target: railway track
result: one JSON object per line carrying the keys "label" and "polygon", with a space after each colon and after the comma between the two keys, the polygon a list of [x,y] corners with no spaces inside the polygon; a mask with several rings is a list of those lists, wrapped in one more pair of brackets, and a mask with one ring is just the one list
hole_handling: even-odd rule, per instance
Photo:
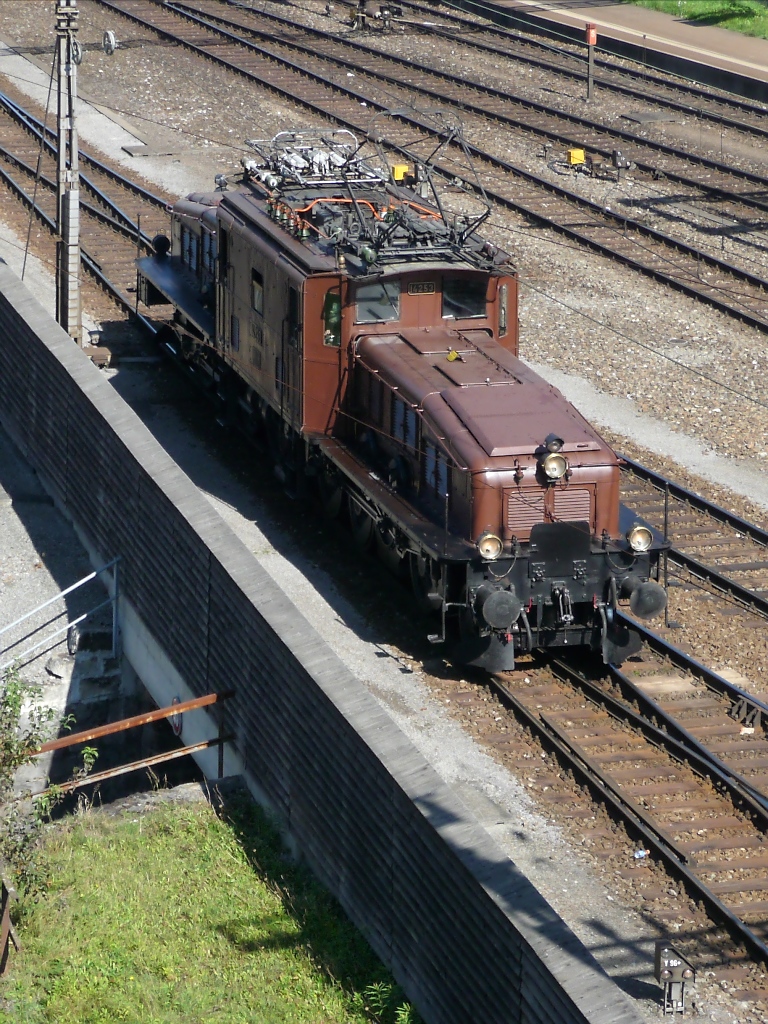
{"label": "railway track", "polygon": [[[631,65],[627,60],[621,62],[595,56],[595,87],[626,96],[652,108],[656,107],[710,122],[722,128],[761,138],[768,138],[768,106],[727,93],[704,88],[689,80]],[[587,83],[585,48],[564,42],[560,45],[536,37],[536,30],[529,25],[525,30],[506,29],[450,10],[443,4],[438,10],[433,6],[411,2],[398,5],[427,19],[422,25],[408,21],[409,26],[466,46],[485,54],[539,69],[552,76]],[[238,6],[240,0],[223,0],[229,5]]]}
{"label": "railway track", "polygon": [[[768,330],[765,291],[768,281],[613,211],[497,157],[478,146],[469,146],[489,198],[501,207],[508,208],[705,302],[762,330]],[[316,58],[306,54],[302,61],[289,58],[272,47],[255,43],[200,16],[153,0],[98,0],[104,6],[226,68],[362,135],[371,130],[373,114],[391,111],[392,102],[391,87],[382,99],[380,83],[374,90],[361,90],[358,79],[363,80],[367,69],[360,65],[354,86],[337,68],[330,77],[326,66],[319,72]],[[398,153],[414,148],[414,136],[426,134],[426,122],[417,115],[400,108],[386,129],[377,121],[376,132],[391,151]],[[462,152],[456,152],[436,168],[450,179],[467,174]]]}
{"label": "railway track", "polygon": [[[536,774],[536,787],[569,818],[581,822],[579,831],[589,840],[601,838],[605,854],[625,859],[619,874],[634,885],[635,891],[661,925],[667,920],[693,937],[699,957],[722,957],[724,942],[703,920],[702,909],[710,921],[727,929],[734,943],[744,945],[752,958],[765,963],[768,904],[766,900],[766,806],[742,779],[707,749],[691,740],[695,730],[715,732],[722,724],[715,713],[721,706],[708,689],[687,697],[687,729],[675,728],[672,714],[664,709],[676,703],[670,691],[662,704],[647,698],[638,711],[618,679],[593,682],[571,665],[556,660],[547,674],[520,672],[492,680],[489,688],[496,701],[537,738],[558,764]],[[491,710],[493,723],[482,738],[500,753],[506,753],[524,771],[530,769],[530,755],[510,722]],[[627,861],[626,841],[595,822],[594,802],[602,805],[613,819],[621,821],[634,846],[650,854]],[[479,689],[453,698],[480,708],[487,697]],[[762,751],[765,739],[740,734],[740,745]],[[562,784],[562,770],[572,774],[580,792]]]}
{"label": "railway track", "polygon": [[[85,151],[81,150],[81,249],[83,266],[120,307],[131,314],[135,312],[135,260],[137,252],[144,253],[151,250],[151,239],[155,234],[169,231],[168,197],[157,195],[137,184]],[[5,95],[0,93],[0,179],[27,207],[34,207],[36,215],[55,238],[56,231],[56,134]]]}
{"label": "railway track", "polygon": [[566,146],[580,147],[610,160],[619,143],[632,147],[625,151],[640,170],[653,177],[663,176],[681,185],[735,205],[734,220],[768,212],[768,178],[687,151],[575,114],[558,111],[529,99],[522,100],[506,91],[472,82],[466,75],[458,75],[379,49],[348,37],[307,27],[273,12],[236,7],[231,15],[222,15],[219,0],[171,0],[171,9],[188,13],[224,26],[227,30],[246,31],[249,36],[268,40],[273,52],[312,54],[360,72],[364,68],[366,76],[395,87],[406,86],[429,97],[500,124]]}
{"label": "railway track", "polygon": [[746,521],[632,460],[624,458],[625,468],[622,480],[622,500],[672,542],[669,560],[725,595],[764,617],[768,617],[768,531]]}

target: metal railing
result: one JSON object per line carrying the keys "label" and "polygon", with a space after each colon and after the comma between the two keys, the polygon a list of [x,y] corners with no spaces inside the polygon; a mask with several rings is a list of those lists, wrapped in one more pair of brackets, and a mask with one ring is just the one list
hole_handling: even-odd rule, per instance
{"label": "metal railing", "polygon": [[[9,624],[0,628],[0,644],[3,636],[37,614],[94,580],[113,567],[113,594],[97,605],[49,633],[44,637],[0,665],[0,672],[5,671],[13,665],[22,662],[30,655],[57,637],[67,633],[69,647],[76,647],[75,640],[79,625],[97,612],[110,605],[112,606],[112,645],[111,656],[116,657],[118,650],[118,626],[117,605],[119,590],[119,567],[120,557],[116,557],[101,567],[57,594]],[[34,628],[23,636],[4,647],[0,647],[0,660],[14,649],[66,614],[65,608],[41,625]]]}
{"label": "metal railing", "polygon": [[[165,719],[179,719],[177,736],[180,732],[180,716],[187,712],[203,708],[227,700],[234,696],[234,690],[221,693],[211,693],[182,702],[177,699],[171,705],[77,733],[59,737],[45,743],[30,753],[34,756],[83,744],[103,737]],[[162,763],[218,746],[218,775],[222,778],[224,771],[224,745],[233,739],[232,735],[225,734],[223,718],[218,714],[218,735],[213,738],[167,751],[97,773],[71,779],[57,786],[59,793],[67,793],[84,786],[108,780],[124,774],[144,768],[149,768]]]}

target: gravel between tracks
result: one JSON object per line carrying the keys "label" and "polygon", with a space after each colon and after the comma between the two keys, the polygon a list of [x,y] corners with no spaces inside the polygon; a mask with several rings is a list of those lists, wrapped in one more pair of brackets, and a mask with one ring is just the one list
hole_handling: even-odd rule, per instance
{"label": "gravel between tracks", "polygon": [[[713,312],[509,216],[495,214],[491,231],[512,252],[522,275],[521,355],[567,374],[575,370],[600,390],[581,407],[593,421],[625,431],[634,442],[658,449],[669,472],[669,457],[679,451],[685,433],[699,444],[712,478],[725,479],[727,468],[743,478],[741,490],[752,494],[762,481],[768,434],[765,408],[696,375],[669,359],[686,360],[699,371],[722,376],[736,391],[752,388],[761,401],[764,337]],[[427,755],[615,977],[649,981],[649,954],[658,930],[625,902],[616,879],[607,878],[607,888],[589,865],[589,854],[570,843],[549,812],[538,811],[522,785],[473,744],[429,694],[441,685],[391,646],[376,622],[364,622],[326,574],[297,556],[287,561],[291,542],[274,523],[262,531],[264,510],[249,487],[225,472],[177,417],[156,404],[148,422],[298,604]],[[81,41],[95,44],[109,27],[127,44],[112,61],[92,50],[80,70],[81,88],[101,104],[117,109],[138,134],[160,150],[177,149],[173,156],[123,162],[181,193],[211,187],[213,175],[237,162],[242,138],[271,135],[288,124],[306,124],[306,113],[226,74],[187,55],[154,44],[138,45],[140,31],[86,0],[81,0]],[[52,12],[53,4],[18,0],[12,6],[0,4],[0,36],[19,46],[41,46],[53,39],[41,9]],[[763,1020],[759,1010],[728,1003],[726,995],[703,980],[700,1013],[715,1022]],[[148,370],[119,370],[114,381],[139,404],[152,407],[156,385]],[[631,422],[616,421],[615,408],[602,395],[621,400]],[[727,491],[722,503],[742,509],[741,498]],[[642,1004],[651,1017],[658,1012],[646,989]]]}

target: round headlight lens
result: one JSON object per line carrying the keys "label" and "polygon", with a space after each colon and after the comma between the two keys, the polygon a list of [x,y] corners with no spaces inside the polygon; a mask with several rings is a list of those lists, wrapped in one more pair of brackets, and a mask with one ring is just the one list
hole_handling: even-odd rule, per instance
{"label": "round headlight lens", "polygon": [[497,536],[490,532],[484,532],[477,541],[477,547],[480,554],[485,560],[495,560],[501,555],[503,548],[502,540]]}
{"label": "round headlight lens", "polygon": [[542,466],[545,476],[551,480],[556,480],[564,477],[568,469],[568,461],[566,457],[558,453],[550,453],[542,460]]}
{"label": "round headlight lens", "polygon": [[644,552],[650,549],[653,540],[653,536],[652,531],[648,528],[639,524],[635,524],[627,533],[627,540],[631,548],[635,552]]}

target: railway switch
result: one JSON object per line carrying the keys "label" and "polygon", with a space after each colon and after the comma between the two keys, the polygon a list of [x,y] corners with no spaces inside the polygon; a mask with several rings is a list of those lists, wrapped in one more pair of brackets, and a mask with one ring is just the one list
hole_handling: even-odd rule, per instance
{"label": "railway switch", "polygon": [[663,988],[663,1014],[681,1014],[685,1012],[685,986],[687,982],[695,983],[695,970],[689,961],[680,953],[678,949],[665,940],[656,941],[654,971],[656,979]]}

